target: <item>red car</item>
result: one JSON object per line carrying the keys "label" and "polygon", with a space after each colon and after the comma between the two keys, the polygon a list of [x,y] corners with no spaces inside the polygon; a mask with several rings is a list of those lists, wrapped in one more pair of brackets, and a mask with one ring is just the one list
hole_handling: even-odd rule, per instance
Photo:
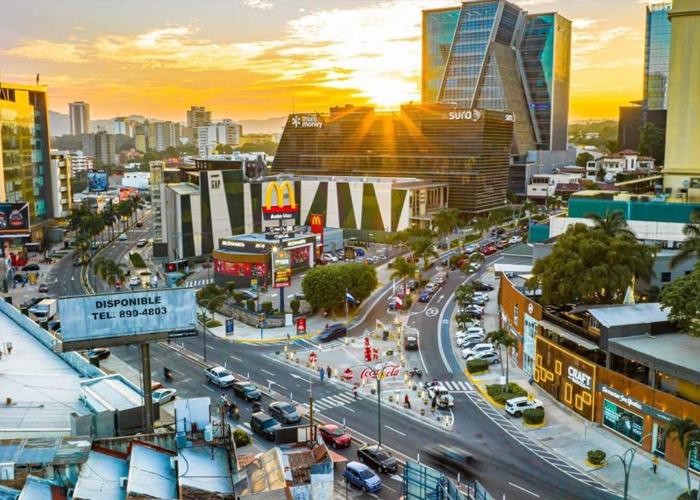
{"label": "red car", "polygon": [[492,245],[487,245],[489,246],[485,246],[482,250],[483,255],[487,256],[493,254],[497,252],[497,248],[496,247]]}
{"label": "red car", "polygon": [[351,443],[351,437],[339,426],[332,424],[327,424],[319,427],[318,430],[325,443],[334,448],[343,448],[348,447]]}

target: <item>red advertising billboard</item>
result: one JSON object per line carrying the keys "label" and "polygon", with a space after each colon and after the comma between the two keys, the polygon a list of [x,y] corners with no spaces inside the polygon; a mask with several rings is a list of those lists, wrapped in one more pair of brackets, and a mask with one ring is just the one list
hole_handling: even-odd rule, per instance
{"label": "red advertising billboard", "polygon": [[21,203],[0,203],[0,238],[28,237],[30,234],[30,219],[28,202]]}
{"label": "red advertising billboard", "polygon": [[321,255],[320,254],[323,250],[323,239],[324,217],[322,214],[310,214],[310,228],[312,233],[320,235],[320,244],[317,250],[317,254]]}

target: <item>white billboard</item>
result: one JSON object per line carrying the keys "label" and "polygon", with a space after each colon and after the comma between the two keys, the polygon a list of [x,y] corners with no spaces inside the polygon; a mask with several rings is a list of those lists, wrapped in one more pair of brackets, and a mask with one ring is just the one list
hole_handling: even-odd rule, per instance
{"label": "white billboard", "polygon": [[63,343],[68,349],[96,346],[116,345],[183,336],[190,333],[194,335],[196,326],[196,306],[195,289],[161,289],[129,293],[106,294],[65,298],[59,300],[59,310]]}

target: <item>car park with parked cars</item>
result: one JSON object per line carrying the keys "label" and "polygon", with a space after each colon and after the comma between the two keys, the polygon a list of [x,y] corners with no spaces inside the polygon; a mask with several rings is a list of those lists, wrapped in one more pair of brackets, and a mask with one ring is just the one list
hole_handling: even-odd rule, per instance
{"label": "car park with parked cars", "polygon": [[484,360],[491,364],[496,364],[500,362],[500,357],[496,351],[481,351],[483,352],[478,352],[472,355],[469,359]]}
{"label": "car park with parked cars", "polygon": [[208,382],[212,383],[222,388],[229,387],[233,385],[236,381],[234,376],[229,371],[224,368],[220,366],[212,366],[204,369],[206,377]]}
{"label": "car park with parked cars", "polygon": [[506,413],[517,418],[520,418],[525,410],[530,409],[544,409],[544,406],[541,400],[524,396],[508,399],[506,402],[505,409]]}
{"label": "car park with parked cars", "polygon": [[495,290],[493,285],[484,283],[480,281],[476,281],[472,282],[472,288],[476,291],[483,292],[487,291],[491,291]]}
{"label": "car park with parked cars", "polygon": [[495,349],[492,343],[481,343],[469,349],[464,349],[462,352],[462,357],[465,359],[470,359],[474,355],[479,352],[491,351],[495,352]]}

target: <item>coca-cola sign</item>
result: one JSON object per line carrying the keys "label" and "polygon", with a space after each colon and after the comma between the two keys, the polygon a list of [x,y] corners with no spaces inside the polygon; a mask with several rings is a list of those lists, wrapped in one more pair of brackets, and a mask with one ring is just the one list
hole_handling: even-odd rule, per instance
{"label": "coca-cola sign", "polygon": [[377,379],[377,374],[383,371],[385,377],[389,377],[391,378],[396,377],[400,375],[401,367],[398,365],[393,365],[389,366],[385,366],[382,371],[379,367],[374,368],[376,369],[364,368],[360,373],[360,379]]}

